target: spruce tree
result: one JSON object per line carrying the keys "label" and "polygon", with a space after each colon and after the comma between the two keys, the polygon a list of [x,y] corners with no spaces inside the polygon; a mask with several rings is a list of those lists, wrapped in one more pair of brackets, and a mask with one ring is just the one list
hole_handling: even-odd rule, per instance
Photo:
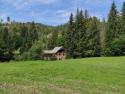
{"label": "spruce tree", "polygon": [[117,29],[118,21],[117,9],[116,8],[115,2],[113,2],[111,8],[108,19],[107,26],[106,34],[105,43],[106,48],[108,53],[106,54],[111,55],[113,55],[113,53],[111,49],[112,47],[112,43],[115,39],[116,37],[117,39],[118,34],[116,33],[118,33]]}
{"label": "spruce tree", "polygon": [[89,17],[88,10],[85,10],[85,19],[88,19]]}
{"label": "spruce tree", "polygon": [[74,21],[73,14],[71,13],[69,22],[67,31],[65,33],[65,45],[64,43],[67,55],[67,58],[73,58],[74,54],[74,40],[75,42],[74,35]]}
{"label": "spruce tree", "polygon": [[121,22],[122,30],[121,34],[125,34],[125,1],[123,4],[121,17]]}
{"label": "spruce tree", "polygon": [[79,18],[80,16],[80,20],[79,27],[80,25],[79,30],[79,53],[81,54],[80,57],[84,57],[84,52],[86,48],[86,22],[85,18],[83,14],[83,11],[81,9],[80,14]]}
{"label": "spruce tree", "polygon": [[125,55],[125,48],[124,50],[125,44],[125,3],[124,1],[122,8],[121,15],[118,15],[118,19],[117,32],[118,30],[117,37],[118,35],[117,39],[114,40],[112,46],[113,44],[112,48],[114,51],[114,55],[116,56],[117,54],[117,56],[121,55]]}
{"label": "spruce tree", "polygon": [[79,32],[81,19],[80,18],[80,12],[78,8],[77,11],[75,19],[75,32],[74,39],[75,37],[74,44],[74,58],[77,58],[81,56],[80,47],[80,33]]}
{"label": "spruce tree", "polygon": [[83,14],[83,11],[81,11],[83,10],[79,11],[79,8],[77,11],[75,23],[75,57],[81,57],[79,58],[84,57],[85,43],[85,38],[86,28],[85,21],[86,23],[85,18]]}
{"label": "spruce tree", "polygon": [[100,32],[98,28],[98,19],[95,17],[93,17],[90,25],[87,30],[87,45],[86,43],[87,47],[86,54],[87,58],[89,56],[93,57],[91,56],[100,56]]}

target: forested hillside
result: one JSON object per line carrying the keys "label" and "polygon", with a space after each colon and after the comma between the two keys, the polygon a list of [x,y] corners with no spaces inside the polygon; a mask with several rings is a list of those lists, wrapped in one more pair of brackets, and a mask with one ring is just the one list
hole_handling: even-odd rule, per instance
{"label": "forested hillside", "polygon": [[115,2],[113,2],[111,6],[110,13],[109,11],[108,18],[105,20],[104,18],[102,21],[95,17],[90,17],[88,14],[87,9],[85,12],[81,10],[78,9],[76,14],[74,17],[71,13],[70,20],[68,25],[68,29],[65,35],[65,46],[68,58],[79,58],[88,57],[107,56],[118,56],[125,55],[125,1],[123,4],[122,9],[119,13],[117,10],[117,8]]}
{"label": "forested hillside", "polygon": [[64,46],[66,52],[67,58],[78,58],[89,57],[110,56],[116,56],[125,55],[125,2],[123,5],[121,12],[118,12],[115,3],[113,2],[107,19],[105,20],[106,19],[101,20],[96,17],[92,17],[90,16],[88,11],[86,10],[81,10],[77,9],[76,14],[71,13],[69,20],[66,24],[57,26],[49,26],[33,22],[23,23],[15,22],[11,22],[9,16],[7,19],[7,23],[3,23],[1,19],[0,28],[0,58],[4,58],[18,60],[33,60],[42,59],[41,56],[42,50],[48,49],[52,49],[57,46]]}
{"label": "forested hillside", "polygon": [[[62,30],[64,26],[60,26],[56,27],[50,26],[45,25],[33,22],[23,23],[15,22],[11,22],[7,17],[7,23],[1,23],[0,26],[0,56],[1,58],[5,57],[6,58],[20,60],[35,59],[39,59],[41,52],[42,54],[42,49],[49,49],[55,47],[57,45],[56,43],[63,45],[62,42],[64,40],[61,40],[62,34]],[[59,39],[61,41],[57,41],[58,34],[60,36]]]}

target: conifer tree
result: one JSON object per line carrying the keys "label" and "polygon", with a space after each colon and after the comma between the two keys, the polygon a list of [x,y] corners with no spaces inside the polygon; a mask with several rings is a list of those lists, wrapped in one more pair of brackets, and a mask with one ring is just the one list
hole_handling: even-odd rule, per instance
{"label": "conifer tree", "polygon": [[58,46],[57,43],[58,36],[58,32],[57,31],[53,31],[50,38],[48,42],[48,49],[52,49],[57,46]]}
{"label": "conifer tree", "polygon": [[83,13],[82,9],[80,12],[79,9],[77,9],[77,11],[75,23],[75,57],[81,57],[79,58],[84,57],[85,43],[85,35],[86,31],[85,18],[83,14]]}
{"label": "conifer tree", "polygon": [[28,48],[27,46],[28,44],[27,45],[28,39],[28,29],[24,23],[21,25],[21,35],[20,33],[22,41],[22,46],[21,44],[20,50],[21,54],[29,49]]}
{"label": "conifer tree", "polygon": [[122,8],[121,15],[118,15],[118,19],[117,32],[118,30],[117,37],[118,35],[117,39],[114,40],[112,46],[113,52],[114,54],[113,55],[117,56],[121,55],[125,55],[125,48],[124,50],[125,44],[125,3],[124,1]]}
{"label": "conifer tree", "polygon": [[86,48],[86,22],[85,18],[83,14],[83,13],[82,9],[80,12],[80,16],[78,17],[80,17],[80,21],[79,26],[80,26],[79,31],[79,53],[81,54],[80,57],[84,57],[84,52]]}
{"label": "conifer tree", "polygon": [[78,8],[77,11],[75,19],[75,32],[74,39],[75,37],[74,44],[74,58],[80,57],[81,56],[80,47],[80,33],[79,32],[81,19],[80,18],[80,12]]}
{"label": "conifer tree", "polygon": [[74,35],[74,18],[72,13],[71,13],[69,22],[67,31],[65,33],[65,45],[64,43],[67,55],[67,58],[73,58],[74,54],[74,40],[75,42]]}
{"label": "conifer tree", "polygon": [[88,19],[89,17],[88,10],[85,10],[85,19]]}
{"label": "conifer tree", "polygon": [[106,49],[109,51],[107,51],[109,55],[112,55],[113,53],[111,50],[112,46],[111,48],[112,45],[112,43],[115,39],[116,37],[117,39],[118,34],[116,33],[118,33],[117,29],[118,21],[117,9],[116,8],[115,2],[113,2],[111,8],[108,19],[107,26],[106,34],[105,43]]}
{"label": "conifer tree", "polygon": [[9,27],[4,27],[2,31],[2,42],[3,40],[2,44],[3,56],[5,56],[9,57],[9,58],[13,56],[13,49],[14,47],[12,39],[12,35],[9,30]]}
{"label": "conifer tree", "polygon": [[106,26],[106,22],[104,17],[103,20],[101,24],[100,39],[100,44],[102,49],[104,49],[105,45],[105,38]]}
{"label": "conifer tree", "polygon": [[89,56],[100,56],[100,32],[98,28],[98,21],[96,17],[93,17],[93,18],[89,27],[88,26],[87,35],[87,45],[86,43],[87,47],[86,54],[87,58]]}
{"label": "conifer tree", "polygon": [[108,21],[108,25],[106,35],[106,42],[107,46],[110,46],[111,43],[115,37],[116,32],[117,28],[116,25],[117,27],[117,12],[115,3],[113,1],[112,6],[109,14]]}
{"label": "conifer tree", "polygon": [[36,27],[35,22],[33,21],[30,26],[30,27],[29,31],[32,42],[33,44],[37,39],[38,41],[38,33]]}
{"label": "conifer tree", "polygon": [[121,34],[125,34],[125,3],[124,1],[122,9],[121,22],[122,30]]}

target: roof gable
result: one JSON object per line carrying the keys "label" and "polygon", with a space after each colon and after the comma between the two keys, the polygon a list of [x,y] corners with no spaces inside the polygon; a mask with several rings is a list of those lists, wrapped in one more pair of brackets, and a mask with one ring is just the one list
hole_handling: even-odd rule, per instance
{"label": "roof gable", "polygon": [[59,47],[56,47],[52,50],[43,50],[43,53],[46,54],[54,54],[63,49],[63,46]]}

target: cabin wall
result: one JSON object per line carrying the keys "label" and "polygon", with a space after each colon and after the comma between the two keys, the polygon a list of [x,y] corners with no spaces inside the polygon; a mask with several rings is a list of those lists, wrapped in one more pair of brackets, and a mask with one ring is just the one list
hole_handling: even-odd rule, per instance
{"label": "cabin wall", "polygon": [[57,60],[64,60],[66,57],[64,51],[63,51],[56,53],[55,58],[56,56]]}
{"label": "cabin wall", "polygon": [[44,60],[52,60],[56,59],[54,54],[44,54],[43,57]]}
{"label": "cabin wall", "polygon": [[61,50],[56,53],[52,53],[48,54],[49,53],[43,53],[42,55],[42,59],[47,60],[62,60],[66,59],[66,55],[64,50],[63,49]]}

